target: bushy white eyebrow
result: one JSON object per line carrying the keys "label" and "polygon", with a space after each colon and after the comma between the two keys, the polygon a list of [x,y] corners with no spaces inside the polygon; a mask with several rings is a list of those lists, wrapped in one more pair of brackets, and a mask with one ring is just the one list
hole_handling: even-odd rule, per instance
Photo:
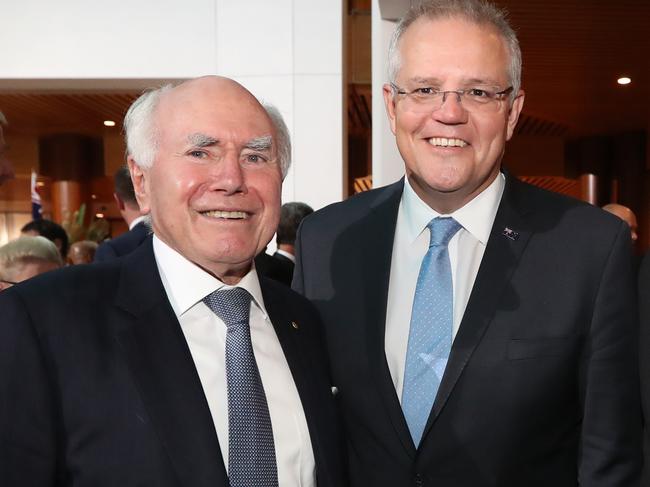
{"label": "bushy white eyebrow", "polygon": [[257,151],[267,151],[271,149],[273,140],[272,136],[266,135],[267,136],[262,136],[254,138],[248,141],[244,146],[245,148]]}

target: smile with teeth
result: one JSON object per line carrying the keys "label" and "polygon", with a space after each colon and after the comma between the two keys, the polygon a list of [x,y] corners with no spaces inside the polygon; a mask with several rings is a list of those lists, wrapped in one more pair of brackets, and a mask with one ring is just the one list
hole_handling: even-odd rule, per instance
{"label": "smile with teeth", "polygon": [[429,143],[434,146],[445,147],[461,147],[461,148],[465,147],[469,144],[463,140],[454,138],[432,137],[434,138],[427,139]]}
{"label": "smile with teeth", "polygon": [[212,218],[221,219],[236,219],[234,220],[248,219],[250,215],[246,212],[242,211],[232,211],[212,210],[207,211],[202,211],[201,214],[208,217]]}

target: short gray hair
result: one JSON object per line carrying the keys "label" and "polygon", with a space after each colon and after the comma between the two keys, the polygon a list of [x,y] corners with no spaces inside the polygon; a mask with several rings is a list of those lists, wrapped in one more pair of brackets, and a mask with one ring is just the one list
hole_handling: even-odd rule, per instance
{"label": "short gray hair", "polygon": [[41,236],[24,236],[11,241],[0,248],[0,279],[5,280],[13,280],[15,271],[17,271],[18,266],[33,262],[44,262],[51,263],[60,267],[63,265],[61,255],[55,244],[46,238]]}
{"label": "short gray hair", "polygon": [[291,141],[289,131],[279,110],[274,105],[264,101],[262,104],[275,128],[277,137],[276,146],[277,154],[281,169],[283,178],[286,176],[291,164]]}
{"label": "short gray hair", "polygon": [[140,96],[129,108],[124,119],[124,127],[126,139],[127,150],[127,154],[133,158],[137,165],[143,168],[148,168],[152,166],[157,150],[157,139],[155,119],[154,114],[158,105],[162,95],[174,88],[174,84],[166,84],[158,88],[147,91]]}
{"label": "short gray hair", "polygon": [[388,75],[390,83],[395,83],[400,66],[399,41],[408,28],[422,16],[430,20],[459,17],[478,25],[492,25],[505,41],[510,56],[508,74],[513,89],[511,99],[517,95],[521,86],[522,55],[517,36],[507,19],[506,11],[485,0],[429,0],[412,7],[399,22],[394,32],[389,45],[388,60]]}
{"label": "short gray hair", "polygon": [[[179,84],[167,84],[155,89],[149,90],[136,99],[127,111],[124,122],[127,150],[127,154],[133,158],[137,165],[143,168],[151,168],[158,148],[157,131],[155,117],[155,112],[159,104],[162,95],[168,92]],[[289,132],[281,114],[275,106],[269,103],[262,104],[276,130],[277,136],[276,146],[283,177],[286,176],[291,163],[291,142]]]}

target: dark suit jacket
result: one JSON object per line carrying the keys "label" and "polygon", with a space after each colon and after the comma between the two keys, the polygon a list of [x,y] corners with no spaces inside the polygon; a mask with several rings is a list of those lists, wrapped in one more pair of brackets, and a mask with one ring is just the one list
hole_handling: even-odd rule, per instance
{"label": "dark suit jacket", "polygon": [[389,371],[385,355],[385,319],[393,240],[403,181],[329,207],[303,220],[299,237],[294,287],[313,301],[321,313],[329,343],[332,368],[347,431],[352,486],[515,487],[577,486],[619,486],[637,486],[640,463],[640,412],[636,344],[636,316],[628,228],[622,221],[586,204],[532,187],[509,177],[480,268],[419,448],[412,442]]}
{"label": "dark suit jacket", "polygon": [[144,222],[138,222],[132,229],[113,239],[108,240],[99,245],[95,253],[94,262],[100,262],[110,260],[128,254],[137,248],[146,238],[150,232],[147,226]]}
{"label": "dark suit jacket", "polygon": [[[4,487],[40,487],[73,485],[77,487],[150,486],[227,487],[226,471],[208,405],[186,341],[165,293],[153,256],[150,239],[128,256],[105,263],[72,267],[46,274],[0,293],[0,484]],[[318,487],[338,487],[345,484],[340,436],[319,319],[313,307],[304,298],[271,281],[260,279],[264,302],[288,362],[305,411],[316,462]]]}
{"label": "dark suit jacket", "polygon": [[650,485],[650,253],[647,253],[641,261],[638,277],[640,324],[640,368],[642,401],[644,417],[644,472],[642,485]]}
{"label": "dark suit jacket", "polygon": [[293,271],[293,264],[285,258],[282,260],[270,255],[263,251],[255,257],[255,264],[258,274],[265,277],[281,283],[288,287],[291,286]]}

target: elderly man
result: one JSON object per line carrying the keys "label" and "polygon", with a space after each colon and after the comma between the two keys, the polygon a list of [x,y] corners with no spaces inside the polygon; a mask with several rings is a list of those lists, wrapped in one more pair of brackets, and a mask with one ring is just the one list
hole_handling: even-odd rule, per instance
{"label": "elderly man", "polygon": [[337,204],[306,218],[299,236],[294,286],[317,304],[326,327],[333,372],[348,437],[351,481],[353,486],[518,487],[638,485],[640,426],[634,293],[630,259],[630,235],[628,225],[594,207],[523,184],[500,170],[505,144],[511,138],[525,99],[520,87],[521,56],[516,36],[497,7],[480,0],[438,0],[413,7],[397,26],[389,54],[390,83],[384,86],[385,105],[406,170],[406,179]]}
{"label": "elderly man", "polygon": [[6,155],[7,145],[4,138],[3,127],[7,127],[7,120],[4,114],[0,110],[0,186],[6,180],[14,178],[14,173],[13,168],[9,160]]}
{"label": "elderly man", "polygon": [[282,179],[290,162],[286,144],[261,104],[239,84],[225,78],[205,77],[146,93],[133,104],[125,119],[130,169],[141,210],[151,216],[154,236],[124,258],[88,266],[74,266],[8,290],[1,296],[2,322],[0,329],[0,483],[3,487],[68,485],[97,487],[123,485],[209,487],[345,486],[335,406],[317,314],[308,301],[282,286],[258,277],[252,265],[253,258],[270,240],[278,223]]}
{"label": "elderly man", "polygon": [[62,267],[62,260],[59,251],[53,243],[44,237],[39,236],[35,237],[20,237],[0,247],[0,291],[40,274]]}

